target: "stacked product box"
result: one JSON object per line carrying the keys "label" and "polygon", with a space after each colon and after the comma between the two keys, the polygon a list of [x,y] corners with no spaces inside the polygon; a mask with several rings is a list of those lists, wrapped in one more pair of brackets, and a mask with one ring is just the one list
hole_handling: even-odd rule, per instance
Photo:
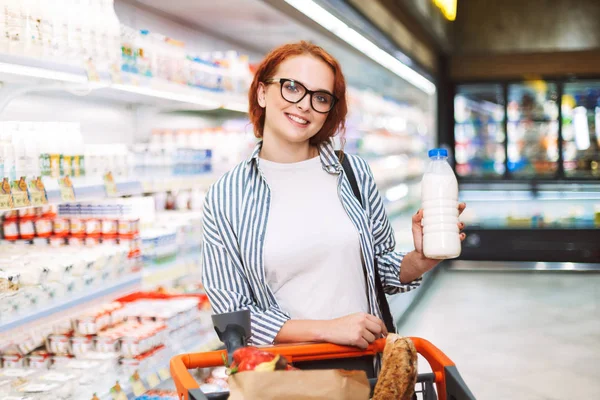
{"label": "stacked product box", "polygon": [[135,272],[135,266],[128,256],[129,252],[127,247],[120,245],[98,246],[89,248],[84,252],[73,252],[66,246],[60,248],[13,244],[1,244],[0,251],[0,323],[28,312],[34,311],[45,304],[85,292],[90,289],[109,285],[115,280],[129,276]]}
{"label": "stacked product box", "polygon": [[178,352],[178,346],[181,342],[198,339],[207,328],[209,312],[205,295],[171,295],[160,293],[136,293],[116,301],[91,308],[71,320],[69,324],[56,325],[43,339],[43,345],[15,337],[11,344],[2,348],[0,375],[0,396],[29,396],[39,388],[38,398],[69,399],[92,398],[93,392],[104,392],[120,378],[124,381],[135,373],[146,374],[157,370],[159,366],[166,367],[170,358]]}
{"label": "stacked product box", "polygon": [[130,250],[130,257],[140,256],[139,218],[133,214],[129,205],[116,202],[97,202],[92,204],[77,203],[60,205],[58,211],[59,219],[69,226],[69,233],[64,237],[68,244],[73,245],[86,244],[90,245],[102,243],[109,244],[117,243],[126,245]]}

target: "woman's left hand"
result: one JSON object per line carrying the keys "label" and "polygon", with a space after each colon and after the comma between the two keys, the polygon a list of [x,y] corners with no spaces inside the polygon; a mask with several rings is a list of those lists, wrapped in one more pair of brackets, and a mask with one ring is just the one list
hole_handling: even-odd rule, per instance
{"label": "woman's left hand", "polygon": [[[422,258],[435,263],[436,264],[440,262],[440,260],[435,260],[426,258],[423,253],[423,229],[422,225],[423,213],[423,209],[419,209],[417,213],[412,217],[412,228],[413,238],[415,250]],[[466,238],[466,234],[461,232],[465,226],[463,222],[458,223],[459,232],[461,241]],[[466,207],[466,203],[459,203],[458,207],[459,215],[464,211]]]}

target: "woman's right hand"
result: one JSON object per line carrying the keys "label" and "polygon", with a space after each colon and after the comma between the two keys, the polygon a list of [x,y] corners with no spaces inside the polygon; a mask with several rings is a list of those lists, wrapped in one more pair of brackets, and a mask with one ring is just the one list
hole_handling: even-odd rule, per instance
{"label": "woman's right hand", "polygon": [[356,313],[347,316],[327,321],[325,321],[325,327],[324,338],[327,342],[335,344],[354,346],[363,349],[367,349],[368,345],[377,339],[388,334],[387,330],[383,321],[372,315],[365,313]]}

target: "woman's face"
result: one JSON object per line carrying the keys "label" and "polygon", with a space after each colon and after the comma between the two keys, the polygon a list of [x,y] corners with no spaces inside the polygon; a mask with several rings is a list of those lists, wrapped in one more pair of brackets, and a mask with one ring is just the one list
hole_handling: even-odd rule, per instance
{"label": "woman's face", "polygon": [[[265,109],[265,123],[263,134],[265,139],[272,135],[276,137],[277,141],[285,141],[291,143],[301,143],[306,142],[320,131],[329,114],[316,112],[311,106],[311,97],[308,93],[300,102],[294,104],[287,101],[281,96],[281,86],[279,82],[258,85],[258,104]],[[274,78],[280,79],[282,78],[291,79],[302,84],[309,90],[323,90],[333,94],[334,80],[334,74],[331,68],[323,61],[310,55],[302,55],[289,58],[282,62],[275,73]]]}

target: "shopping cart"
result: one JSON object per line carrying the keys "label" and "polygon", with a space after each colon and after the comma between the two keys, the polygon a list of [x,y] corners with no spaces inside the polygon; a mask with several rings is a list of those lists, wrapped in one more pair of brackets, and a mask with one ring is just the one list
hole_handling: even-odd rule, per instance
{"label": "shopping cart", "polygon": [[[190,369],[205,368],[223,366],[224,357],[231,358],[234,349],[239,347],[245,341],[244,332],[249,330],[240,329],[240,325],[234,324],[226,325],[227,329],[218,330],[219,323],[215,323],[217,332],[222,340],[226,345],[228,350],[220,350],[211,352],[179,355],[171,359],[170,369],[180,400],[227,400],[230,394],[226,392],[205,394],[199,389],[199,385],[189,372]],[[427,340],[421,338],[411,337],[416,349],[430,364],[432,372],[418,375],[414,398],[426,400],[474,400],[475,398],[464,382],[455,365],[444,353]],[[367,356],[373,356],[384,351],[385,339],[378,339],[365,350],[353,347],[325,344],[277,345],[260,349],[284,357],[291,363],[300,362],[337,359],[341,360]],[[377,381],[376,379],[369,379],[372,389]],[[213,316],[213,323],[215,318],[220,316]],[[433,387],[437,387],[437,394]]]}

